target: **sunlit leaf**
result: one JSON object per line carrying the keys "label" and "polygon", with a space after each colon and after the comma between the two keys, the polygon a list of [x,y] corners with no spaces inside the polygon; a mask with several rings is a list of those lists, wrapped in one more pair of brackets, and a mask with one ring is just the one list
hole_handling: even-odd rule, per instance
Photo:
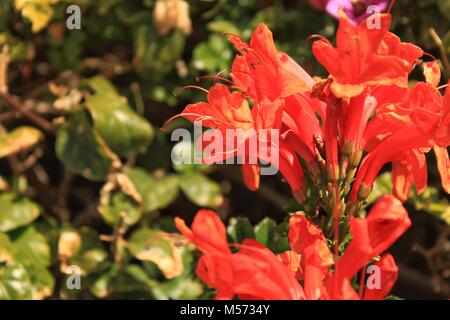
{"label": "sunlit leaf", "polygon": [[22,16],[30,20],[32,24],[32,31],[36,33],[40,31],[45,28],[53,16],[54,12],[52,5],[53,5],[59,2],[59,0],[15,0],[15,9],[21,11]]}
{"label": "sunlit leaf", "polygon": [[137,259],[155,263],[164,274],[167,279],[171,279],[180,275],[184,271],[181,250],[175,246],[175,239],[171,237],[167,234],[158,230],[146,229],[140,229],[133,233],[128,244],[130,251]]}
{"label": "sunlit leaf", "polygon": [[29,226],[14,236],[13,240],[15,251],[15,258],[24,265],[29,275],[32,285],[32,293],[33,299],[42,299],[49,296],[53,292],[54,282],[53,277],[47,268],[51,264],[50,248],[46,237],[33,226]]}
{"label": "sunlit leaf", "polygon": [[35,128],[31,127],[23,126],[24,127],[19,127],[4,135],[0,136],[0,158],[21,152],[30,148],[39,142],[43,137],[43,133],[39,130]]}
{"label": "sunlit leaf", "polygon": [[67,258],[61,265],[61,272],[67,273],[71,265],[79,266],[82,276],[87,275],[91,273],[103,270],[108,266],[107,257],[108,259],[108,254],[105,250],[99,238],[99,235],[93,230],[83,226],[78,232],[81,239],[81,244],[73,255],[73,256]]}
{"label": "sunlit leaf", "polygon": [[30,200],[26,198],[21,197],[13,193],[0,193],[0,231],[4,232],[12,230],[18,227],[26,225],[30,223],[36,219],[40,215],[41,209],[37,204]]}
{"label": "sunlit leaf", "polygon": [[152,126],[146,120],[131,109],[125,97],[119,95],[117,91],[111,83],[105,78],[100,76],[96,76],[84,82],[85,85],[90,87],[95,92],[86,99],[86,105],[93,118],[94,128],[98,131],[112,151],[120,155],[125,155],[129,152],[138,150],[147,147],[150,143],[154,134]]}
{"label": "sunlit leaf", "polygon": [[183,192],[189,200],[201,207],[217,207],[221,205],[223,201],[223,198],[221,194],[221,189],[219,184],[198,172],[186,172],[180,176],[180,186]]}
{"label": "sunlit leaf", "polygon": [[171,203],[177,198],[179,191],[178,184],[179,186],[179,181],[178,177],[174,175],[170,175],[159,178],[154,178],[142,169],[135,168],[128,171],[127,174],[135,185],[143,201],[145,211],[150,212],[157,209],[163,209]]}
{"label": "sunlit leaf", "polygon": [[56,154],[68,170],[74,173],[82,175],[86,178],[96,181],[100,181],[105,180],[110,170],[113,161],[101,137],[94,130],[87,116],[84,112],[74,112],[69,117],[67,121],[58,129],[56,143]]}

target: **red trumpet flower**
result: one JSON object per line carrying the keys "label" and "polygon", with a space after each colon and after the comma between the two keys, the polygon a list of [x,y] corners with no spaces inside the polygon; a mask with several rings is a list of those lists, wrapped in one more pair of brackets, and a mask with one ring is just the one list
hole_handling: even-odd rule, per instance
{"label": "red trumpet flower", "polygon": [[[292,250],[281,254],[278,259],[271,251],[254,240],[247,239],[240,245],[238,253],[231,253],[226,240],[225,227],[214,212],[201,209],[194,219],[192,230],[187,227],[182,219],[176,218],[176,226],[188,240],[194,243],[203,254],[197,268],[197,275],[210,286],[218,290],[216,298],[231,299],[235,295],[242,299],[359,299],[349,280],[376,256],[382,253],[412,225],[406,211],[398,200],[390,196],[385,196],[379,200],[366,218],[352,218],[350,224],[351,232],[353,237],[344,254],[336,264],[333,272],[329,271],[335,262],[327,241],[320,228],[307,219],[302,213],[291,216],[289,238]],[[386,254],[375,265],[379,267],[381,272],[380,285],[366,288],[363,299],[381,299],[389,293],[397,277],[397,268],[391,256]],[[303,282],[302,288],[297,279]]]}
{"label": "red trumpet flower", "polygon": [[255,29],[249,45],[237,36],[233,35],[229,36],[229,40],[233,43],[241,55],[236,57],[233,64],[232,71],[232,77],[235,85],[253,99],[259,101],[265,98],[272,100],[287,97],[299,92],[304,92],[311,89],[315,82],[294,60],[284,53],[277,50],[274,44],[272,33],[265,24],[261,24]]}
{"label": "red trumpet flower", "polygon": [[228,246],[226,239],[225,227],[218,217],[216,213],[206,210],[200,210],[197,214],[192,225],[192,230],[187,227],[183,220],[176,218],[175,222],[177,227],[187,240],[193,242],[204,255],[200,259],[197,269],[197,274],[205,283],[218,290],[216,299],[231,299],[236,295],[243,299],[279,299],[283,300],[298,299],[304,299],[303,289],[292,274],[288,272],[285,267],[271,251],[253,240],[246,240],[240,245],[238,253],[232,254]]}
{"label": "red trumpet flower", "polygon": [[399,38],[388,31],[392,17],[388,14],[380,14],[380,24],[375,28],[371,28],[367,20],[363,21],[358,25],[353,24],[347,17],[341,17],[337,33],[336,48],[326,39],[315,41],[313,45],[313,53],[317,60],[327,69],[332,79],[331,90],[336,97],[340,98],[353,97],[362,93],[365,87],[377,85],[395,85],[406,89],[408,82],[407,77],[417,59],[422,56],[423,51],[414,45],[400,42]]}
{"label": "red trumpet flower", "polygon": [[[365,194],[366,190],[370,190],[374,180],[384,164],[390,162],[394,162],[394,181],[398,181],[394,189],[402,200],[409,191],[411,182],[413,179],[420,192],[426,185],[426,171],[423,152],[430,148],[437,147],[439,158],[438,162],[445,163],[448,156],[441,148],[445,148],[449,145],[448,130],[450,125],[449,121],[448,90],[443,100],[438,91],[430,85],[425,83],[418,83],[410,92],[407,102],[398,106],[397,110],[390,110],[377,114],[375,118],[384,119],[384,127],[377,135],[374,130],[370,139],[376,142],[367,141],[368,145],[376,145],[367,155],[358,171],[351,195],[351,200],[356,201],[358,193]],[[444,187],[447,183],[448,168],[441,175]],[[385,137],[380,139],[381,135]]]}

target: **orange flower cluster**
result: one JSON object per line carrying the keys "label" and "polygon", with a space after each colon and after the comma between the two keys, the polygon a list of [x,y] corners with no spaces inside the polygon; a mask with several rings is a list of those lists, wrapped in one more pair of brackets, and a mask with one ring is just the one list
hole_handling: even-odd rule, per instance
{"label": "orange flower cluster", "polygon": [[[238,253],[232,253],[226,240],[225,229],[215,213],[200,210],[190,231],[181,220],[177,220],[178,229],[204,253],[196,272],[206,283],[218,290],[218,298],[231,298],[236,295],[241,298],[264,299],[314,299],[383,298],[390,290],[397,277],[397,268],[391,256],[385,253],[376,264],[383,272],[381,289],[360,288],[359,294],[352,288],[351,279],[377,256],[383,253],[411,224],[407,213],[400,203],[408,197],[413,183],[418,193],[425,190],[427,183],[426,153],[433,148],[444,190],[450,192],[450,168],[447,148],[450,143],[450,88],[442,95],[439,90],[440,72],[437,62],[423,63],[425,81],[408,86],[409,74],[424,53],[418,46],[403,42],[390,31],[391,14],[380,14],[379,28],[371,29],[365,21],[355,24],[344,16],[340,20],[335,47],[323,36],[314,41],[312,49],[314,56],[330,74],[326,79],[313,78],[290,57],[276,48],[270,31],[263,23],[256,29],[249,44],[233,34],[229,38],[239,52],[232,64],[230,86],[217,83],[209,90],[208,101],[188,105],[180,115],[192,121],[202,120],[204,126],[215,130],[238,129],[247,130],[275,129],[280,131],[280,144],[270,152],[279,152],[279,170],[291,187],[293,195],[304,207],[304,213],[291,216],[289,238],[292,250],[277,256],[251,239],[239,245]],[[386,196],[379,200],[366,218],[361,217],[361,210],[379,172],[386,163],[392,163],[393,196]],[[259,187],[259,165],[243,163],[243,179],[252,191]],[[350,231],[352,239],[344,251],[338,251],[340,229]],[[234,152],[214,156],[221,159],[237,156]],[[257,156],[260,161],[268,161],[258,149]]]}

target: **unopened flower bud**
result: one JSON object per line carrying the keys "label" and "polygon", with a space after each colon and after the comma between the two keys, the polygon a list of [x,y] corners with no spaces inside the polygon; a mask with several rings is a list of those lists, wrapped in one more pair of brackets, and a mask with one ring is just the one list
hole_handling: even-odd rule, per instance
{"label": "unopened flower bud", "polygon": [[358,191],[358,199],[360,200],[364,200],[368,197],[372,190],[373,186],[371,185],[367,185],[363,183],[362,183]]}
{"label": "unopened flower bud", "polygon": [[362,156],[362,150],[357,150],[359,151],[354,151],[350,157],[349,167],[355,168],[360,164]]}

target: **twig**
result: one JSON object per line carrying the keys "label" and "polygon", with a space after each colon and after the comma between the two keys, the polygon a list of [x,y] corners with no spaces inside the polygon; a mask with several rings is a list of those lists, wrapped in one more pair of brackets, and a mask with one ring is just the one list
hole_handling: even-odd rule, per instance
{"label": "twig", "polygon": [[19,112],[15,110],[10,110],[12,111],[3,112],[5,113],[0,114],[0,123],[2,123],[19,117],[20,113]]}
{"label": "twig", "polygon": [[54,126],[48,121],[44,118],[37,114],[27,109],[23,106],[21,104],[18,100],[9,94],[4,92],[0,92],[0,98],[4,99],[8,105],[12,107],[18,111],[32,121],[38,126],[44,130],[49,133],[54,133]]}
{"label": "twig", "polygon": [[448,79],[449,77],[450,79],[450,64],[447,55],[445,47],[444,47],[441,39],[437,33],[436,32],[434,28],[429,28],[429,33],[433,39],[440,52],[442,62],[444,67],[444,71]]}

